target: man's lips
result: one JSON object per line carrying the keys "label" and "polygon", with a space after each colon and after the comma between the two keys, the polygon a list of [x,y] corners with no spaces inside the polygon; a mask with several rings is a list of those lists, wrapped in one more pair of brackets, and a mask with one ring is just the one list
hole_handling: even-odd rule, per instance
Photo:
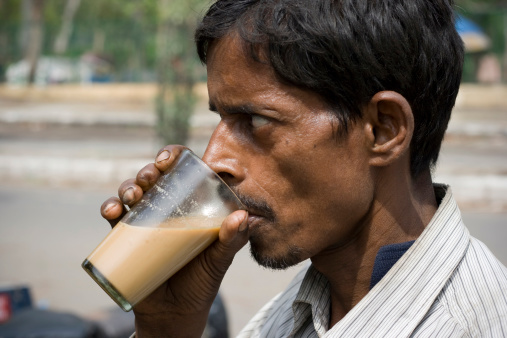
{"label": "man's lips", "polygon": [[254,226],[262,222],[268,221],[275,222],[276,218],[275,214],[272,208],[263,200],[258,198],[254,198],[248,195],[243,194],[239,191],[233,189],[236,194],[241,201],[244,205],[249,214],[248,221],[249,226]]}
{"label": "man's lips", "polygon": [[256,226],[261,222],[266,220],[266,218],[260,215],[252,213],[249,212],[248,219],[248,226],[251,228]]}

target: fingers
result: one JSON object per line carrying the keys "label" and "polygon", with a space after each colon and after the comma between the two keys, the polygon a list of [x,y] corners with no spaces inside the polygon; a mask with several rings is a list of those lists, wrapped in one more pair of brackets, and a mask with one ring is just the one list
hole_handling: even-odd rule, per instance
{"label": "fingers", "polygon": [[102,217],[106,219],[110,224],[113,228],[117,224],[120,219],[124,216],[127,211],[125,207],[117,197],[111,197],[105,201],[101,206],[100,210]]}
{"label": "fingers", "polygon": [[102,217],[108,221],[113,228],[128,211],[125,205],[131,206],[138,202],[143,195],[143,191],[141,187],[137,185],[135,179],[130,179],[123,182],[120,186],[118,190],[118,197],[111,197],[102,204],[100,209]]}
{"label": "fingers", "polygon": [[178,157],[183,149],[187,149],[186,147],[177,145],[168,145],[158,151],[156,158],[154,163],[150,163],[140,170],[136,178],[136,183],[140,186],[143,191],[146,191],[152,187],[156,182],[163,172],[170,168],[175,159]]}
{"label": "fingers", "polygon": [[158,152],[155,163],[151,163],[147,165],[139,171],[135,179],[131,179],[127,180],[121,184],[118,190],[118,194],[119,198],[111,197],[102,204],[101,209],[101,215],[114,227],[119,220],[124,216],[127,211],[125,205],[132,206],[140,200],[143,195],[143,192],[149,190],[156,182],[164,171],[167,170],[185,147],[176,145],[170,145],[163,148]]}
{"label": "fingers", "polygon": [[156,167],[154,163],[150,163],[143,168],[139,171],[136,177],[135,183],[143,190],[141,191],[146,191],[150,189],[156,182],[161,175],[161,173]]}
{"label": "fingers", "polygon": [[151,163],[147,165],[138,172],[135,180],[131,179],[124,182],[120,187],[118,191],[118,194],[123,203],[130,206],[138,202],[142,196],[143,192],[149,190],[156,182],[164,171],[168,169],[174,161],[186,147],[175,145],[169,145],[161,149],[156,156],[155,163]]}
{"label": "fingers", "polygon": [[164,171],[168,169],[176,158],[178,157],[182,150],[187,148],[182,146],[170,145],[161,149],[158,153],[155,162],[147,165],[139,171],[135,179],[131,179],[127,180],[121,184],[118,190],[118,195],[123,203],[129,206],[131,206],[139,201],[143,194],[143,192],[149,190],[156,182]]}
{"label": "fingers", "polygon": [[139,185],[137,185],[135,179],[128,179],[121,184],[118,190],[118,195],[123,204],[130,206],[134,204],[139,201],[143,194],[143,191]]}
{"label": "fingers", "polygon": [[178,145],[168,145],[161,149],[158,153],[156,157],[154,165],[160,172],[164,172],[170,167],[174,160],[174,159],[178,157],[183,149],[187,149],[186,147]]}

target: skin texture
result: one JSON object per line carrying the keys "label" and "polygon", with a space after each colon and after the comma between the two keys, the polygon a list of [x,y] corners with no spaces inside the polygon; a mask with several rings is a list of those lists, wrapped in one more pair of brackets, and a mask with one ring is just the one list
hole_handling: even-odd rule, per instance
{"label": "skin texture", "polygon": [[[314,94],[277,82],[271,68],[253,60],[246,59],[233,40],[222,40],[212,47],[208,64],[208,86],[210,105],[222,118],[211,139],[203,159],[230,184],[237,193],[255,201],[261,201],[273,211],[275,220],[270,220],[260,211],[250,208],[250,243],[260,262],[271,260],[277,266],[292,265],[317,254],[325,248],[335,246],[347,241],[355,232],[355,225],[370,206],[372,193],[370,182],[372,178],[363,147],[355,146],[365,142],[364,134],[360,132],[361,128],[353,128],[347,137],[335,137],[338,122],[323,103],[322,99]],[[364,186],[358,190],[357,184]]]}
{"label": "skin texture", "polygon": [[[204,320],[222,278],[234,255],[249,238],[255,259],[261,264],[275,268],[282,268],[310,258],[315,268],[329,279],[331,290],[331,326],[340,320],[368,291],[375,255],[381,246],[416,239],[437,210],[429,170],[413,180],[409,170],[409,148],[414,128],[412,111],[404,97],[394,92],[378,92],[362,110],[363,116],[349,125],[347,133],[340,133],[342,127],[318,94],[279,82],[269,65],[252,60],[244,55],[242,43],[233,35],[215,42],[210,48],[208,62],[208,87],[211,109],[220,114],[221,120],[211,138],[203,160],[235,190],[248,208],[248,219],[243,211],[231,216],[216,243],[169,281],[173,295],[188,289],[178,287],[205,284],[205,288],[195,287],[193,296],[201,300],[187,303],[173,301],[168,293],[158,291],[135,309],[138,334],[148,336],[162,333],[180,336],[170,325],[176,317],[181,322],[192,322],[191,314]],[[122,203],[133,205],[174,158],[181,147],[167,146],[159,152],[156,162],[142,169],[135,180],[126,181],[119,189],[119,197],[107,200],[101,209],[102,214],[113,226],[124,210]]]}

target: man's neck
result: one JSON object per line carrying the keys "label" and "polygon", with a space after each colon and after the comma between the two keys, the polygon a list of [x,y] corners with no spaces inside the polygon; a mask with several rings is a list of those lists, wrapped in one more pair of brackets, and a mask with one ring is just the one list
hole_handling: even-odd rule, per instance
{"label": "man's neck", "polygon": [[409,177],[386,175],[392,179],[381,180],[371,207],[368,213],[358,225],[359,230],[348,242],[343,245],[329,249],[312,258],[312,265],[330,281],[331,301],[330,328],[343,318],[369,291],[374,262],[378,251],[382,246],[410,241],[417,239],[436,211],[437,205],[431,181],[431,176],[429,172],[420,175],[417,180],[413,180]]}

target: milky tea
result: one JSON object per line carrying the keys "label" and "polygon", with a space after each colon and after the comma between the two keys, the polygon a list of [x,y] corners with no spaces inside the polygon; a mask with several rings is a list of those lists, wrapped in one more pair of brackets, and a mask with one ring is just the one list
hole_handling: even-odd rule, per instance
{"label": "milky tea", "polygon": [[83,263],[82,267],[123,310],[129,311],[218,238],[220,226],[224,218],[233,211],[245,208],[226,184],[192,152],[185,150],[175,162],[157,182],[111,231]]}

